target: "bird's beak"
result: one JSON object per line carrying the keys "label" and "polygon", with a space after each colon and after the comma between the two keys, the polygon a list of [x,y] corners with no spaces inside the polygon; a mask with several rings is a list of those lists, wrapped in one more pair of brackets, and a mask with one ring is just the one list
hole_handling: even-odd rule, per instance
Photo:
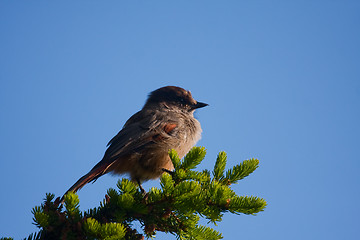
{"label": "bird's beak", "polygon": [[197,103],[193,105],[193,109],[196,109],[201,108],[207,106],[208,106],[208,104],[201,102],[197,102]]}

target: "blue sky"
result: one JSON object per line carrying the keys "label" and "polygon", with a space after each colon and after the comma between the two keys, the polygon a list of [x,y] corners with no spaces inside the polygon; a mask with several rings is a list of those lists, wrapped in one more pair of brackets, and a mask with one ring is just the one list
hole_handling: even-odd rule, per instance
{"label": "blue sky", "polygon": [[[60,196],[81,176],[89,170],[101,159],[107,143],[121,128],[126,119],[141,108],[149,92],[164,85],[176,85],[191,90],[195,98],[211,105],[195,113],[203,127],[203,136],[197,145],[206,147],[208,153],[200,168],[212,169],[218,151],[227,151],[229,167],[252,157],[260,159],[260,168],[232,188],[240,195],[254,195],[267,199],[268,207],[256,216],[226,215],[216,228],[227,239],[359,239],[358,219],[360,208],[357,202],[360,196],[359,180],[360,92],[360,1],[20,1],[0,1],[0,8],[0,168],[1,210],[0,219],[0,237],[11,236],[19,240],[38,230],[32,224],[31,208],[40,205],[47,191]],[[84,187],[79,193],[82,210],[97,206],[109,187],[115,187],[117,177],[104,176],[95,183]],[[144,187],[158,186],[158,181],[149,181]],[[158,239],[166,239],[160,233]]]}

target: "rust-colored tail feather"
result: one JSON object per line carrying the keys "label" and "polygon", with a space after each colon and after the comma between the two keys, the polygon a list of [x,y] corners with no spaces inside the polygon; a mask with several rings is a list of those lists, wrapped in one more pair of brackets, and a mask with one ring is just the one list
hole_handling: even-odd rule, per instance
{"label": "rust-colored tail feather", "polygon": [[63,203],[64,197],[68,192],[76,192],[89,182],[96,181],[97,179],[98,178],[106,173],[109,166],[110,165],[106,166],[106,164],[97,164],[90,172],[80,178],[73,186],[68,189],[61,199],[61,203],[62,201]]}

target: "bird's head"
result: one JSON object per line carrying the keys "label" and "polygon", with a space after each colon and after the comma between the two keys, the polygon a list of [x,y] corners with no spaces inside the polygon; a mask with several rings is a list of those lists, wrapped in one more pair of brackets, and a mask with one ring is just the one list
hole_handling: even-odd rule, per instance
{"label": "bird's head", "polygon": [[144,107],[155,105],[155,106],[159,105],[163,105],[171,107],[176,106],[181,109],[189,111],[193,111],[198,108],[204,107],[209,105],[208,104],[196,101],[192,96],[191,92],[179,87],[173,86],[167,86],[158,89],[150,93]]}

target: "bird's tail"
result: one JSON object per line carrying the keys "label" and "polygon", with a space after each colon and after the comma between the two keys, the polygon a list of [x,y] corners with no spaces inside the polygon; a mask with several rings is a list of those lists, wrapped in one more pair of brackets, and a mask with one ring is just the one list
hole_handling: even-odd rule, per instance
{"label": "bird's tail", "polygon": [[69,192],[76,192],[89,182],[96,181],[97,179],[98,178],[106,173],[109,166],[106,166],[106,164],[98,164],[88,173],[80,178],[75,184],[68,189],[61,199],[61,202],[65,201],[64,200],[64,196]]}

